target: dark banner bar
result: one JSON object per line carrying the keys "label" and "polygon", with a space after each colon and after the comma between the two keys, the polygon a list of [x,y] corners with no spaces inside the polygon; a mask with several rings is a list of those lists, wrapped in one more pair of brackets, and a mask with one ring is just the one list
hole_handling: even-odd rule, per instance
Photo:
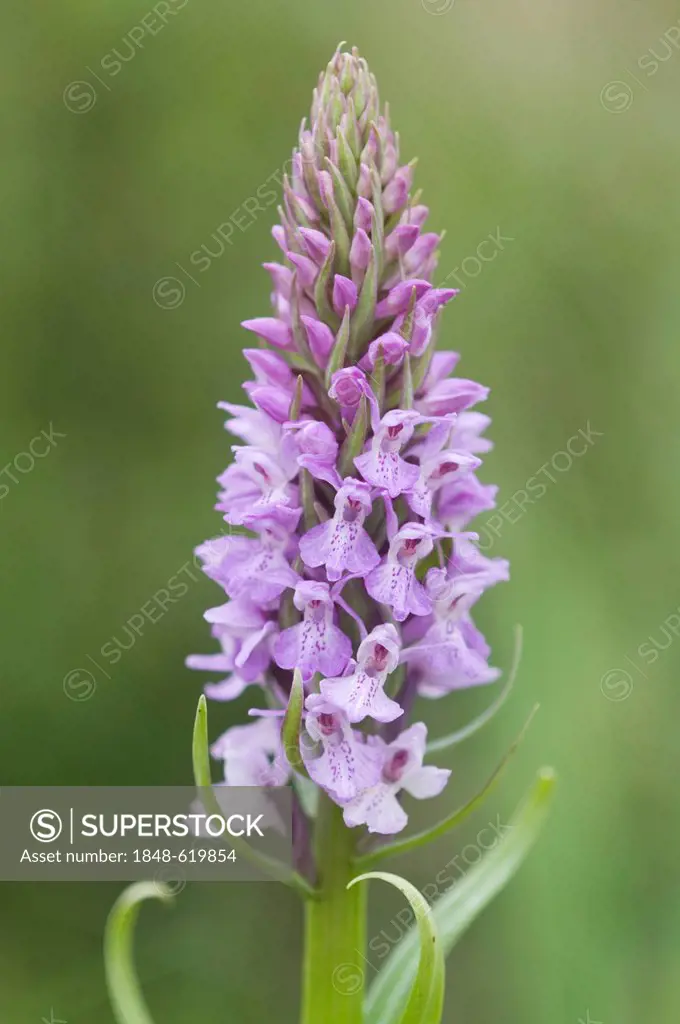
{"label": "dark banner bar", "polygon": [[185,881],[270,881],[258,862],[264,857],[274,858],[284,866],[292,866],[292,792],[289,788],[271,789],[218,786],[204,793],[193,787],[3,787],[0,791],[0,881],[114,881],[155,880],[177,887]]}

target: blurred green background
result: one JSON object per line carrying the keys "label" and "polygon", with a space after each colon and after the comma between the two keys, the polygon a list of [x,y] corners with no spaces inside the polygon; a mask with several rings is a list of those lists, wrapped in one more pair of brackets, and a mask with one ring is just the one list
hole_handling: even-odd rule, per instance
{"label": "blurred green background", "polygon": [[[677,757],[678,569],[677,547],[680,311],[677,184],[680,9],[672,2],[512,0],[170,1],[163,24],[141,0],[40,2],[4,11],[1,67],[4,140],[0,179],[5,207],[0,462],[11,465],[43,429],[65,435],[29,472],[26,456],[0,481],[0,550],[3,565],[0,778],[2,784],[184,784],[190,781],[190,731],[200,681],[182,666],[186,653],[209,649],[201,612],[219,596],[209,580],[189,580],[186,594],[111,667],[99,651],[191,559],[193,546],[219,530],[214,481],[230,452],[216,401],[236,398],[246,373],[239,320],[268,313],[269,281],[258,263],[274,257],[274,207],[248,216],[242,206],[287,160],[318,73],[342,38],[359,46],[377,75],[407,156],[416,155],[433,228],[446,228],[439,278],[458,273],[463,292],[444,317],[443,343],[462,352],[461,372],[490,385],[495,448],[482,473],[506,501],[538,473],[547,490],[519,516],[509,504],[492,549],[512,559],[513,580],[487,597],[478,617],[503,668],[511,660],[513,623],[524,626],[525,656],[513,701],[488,730],[441,761],[454,769],[448,798],[460,803],[480,785],[538,699],[543,706],[504,783],[465,830],[395,867],[423,886],[488,822],[508,815],[539,765],[554,764],[561,778],[556,810],[539,845],[513,884],[475,925],[451,956],[445,1021],[475,1024],[673,1021],[680,1017]],[[151,905],[142,914],[138,938],[140,971],[157,1022],[296,1021],[301,918],[295,896],[272,885],[192,885],[170,911]],[[0,1021],[35,1024],[52,1013],[69,1024],[110,1024],[100,953],[102,927],[119,885],[12,885],[0,884]],[[459,725],[492,698],[488,690],[424,707],[434,733]],[[188,259],[234,213],[241,225],[208,270],[197,274]],[[394,934],[399,899],[384,887],[372,894],[370,935]],[[597,435],[582,457],[551,459],[587,424]],[[474,259],[479,243],[498,230],[510,240],[480,271]],[[213,736],[246,712],[248,699],[212,710]],[[91,671],[97,688],[88,700],[68,699],[82,693],[74,669]],[[444,797],[415,816],[421,822],[446,808]]]}

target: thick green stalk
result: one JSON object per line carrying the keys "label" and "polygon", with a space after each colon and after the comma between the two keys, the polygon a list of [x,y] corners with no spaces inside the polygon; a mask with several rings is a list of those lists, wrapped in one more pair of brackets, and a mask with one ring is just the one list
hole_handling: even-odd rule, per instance
{"label": "thick green stalk", "polygon": [[364,955],[366,939],[366,886],[358,885],[348,891],[347,886],[354,875],[352,864],[355,841],[354,831],[345,827],[341,810],[326,796],[322,794],[316,826],[316,856],[319,875],[320,898],[306,902],[305,945],[303,961],[303,1002],[301,1024],[362,1024],[364,991]]}

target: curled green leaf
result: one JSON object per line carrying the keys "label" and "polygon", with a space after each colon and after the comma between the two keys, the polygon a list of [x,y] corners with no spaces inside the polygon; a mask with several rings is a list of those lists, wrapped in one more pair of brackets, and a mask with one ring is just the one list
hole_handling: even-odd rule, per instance
{"label": "curled green leaf", "polygon": [[410,971],[411,977],[415,976],[410,987],[403,990],[400,1006],[404,1007],[402,1015],[394,1017],[395,1024],[434,1024],[440,1024],[443,1005],[445,973],[444,952],[430,906],[418,889],[402,877],[390,873],[370,872],[356,877],[349,883],[348,888],[364,880],[375,879],[384,881],[394,886],[407,898],[415,915],[417,930],[410,933],[416,939],[411,950]]}
{"label": "curled green leaf", "polygon": [[[481,912],[512,878],[527,856],[541,831],[551,805],[555,786],[555,774],[551,768],[544,768],[539,773],[525,800],[507,827],[507,834],[437,900],[432,909],[435,922],[440,934],[445,957]],[[366,1005],[365,1024],[398,1024],[400,1011],[415,975],[415,963],[420,935],[412,928],[391,951],[368,993]]]}
{"label": "curled green leaf", "polygon": [[138,882],[127,888],[117,899],[110,912],[106,925],[104,937],[104,961],[106,982],[114,1016],[118,1024],[153,1024],[152,1018],[141,991],[134,964],[133,944],[135,926],[141,904],[148,899],[157,899],[167,903],[172,902],[172,893],[166,886],[152,882]]}

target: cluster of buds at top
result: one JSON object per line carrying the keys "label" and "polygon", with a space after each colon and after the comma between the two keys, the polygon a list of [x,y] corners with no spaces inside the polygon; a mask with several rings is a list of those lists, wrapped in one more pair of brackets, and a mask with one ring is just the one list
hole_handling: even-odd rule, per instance
{"label": "cluster of buds at top", "polygon": [[434,350],[440,311],[457,293],[432,286],[440,235],[424,230],[428,210],[412,192],[413,164],[403,164],[386,108],[381,110],[375,79],[357,53],[337,51],[315,90],[310,124],[303,122],[273,233],[283,259],[265,265],[273,280],[272,315],[243,323],[261,344],[243,351],[256,379],[243,385],[252,405],[222,404],[230,415],[226,428],[239,439],[231,466],[220,476],[219,511],[238,532],[199,547],[206,573],[222,586],[230,601],[205,613],[222,652],[188,659],[191,667],[220,673],[225,678],[206,687],[207,696],[228,701],[252,685],[266,690],[267,716],[228,731],[212,750],[224,763],[226,784],[284,785],[293,773],[282,751],[281,724],[296,669],[305,686],[302,750],[307,774],[343,808],[346,825],[388,835],[403,829],[407,819],[399,793],[424,798],[440,793],[450,772],[423,763],[427,733],[423,723],[408,724],[416,698],[439,698],[457,689],[495,681],[499,671],[489,666],[489,647],[471,619],[471,608],[487,587],[508,577],[507,562],[482,556],[467,528],[473,517],[494,506],[496,487],[482,485],[474,474],[490,444],[482,435],[490,421],[470,408],[488,396],[486,387],[452,375],[458,355]]}

